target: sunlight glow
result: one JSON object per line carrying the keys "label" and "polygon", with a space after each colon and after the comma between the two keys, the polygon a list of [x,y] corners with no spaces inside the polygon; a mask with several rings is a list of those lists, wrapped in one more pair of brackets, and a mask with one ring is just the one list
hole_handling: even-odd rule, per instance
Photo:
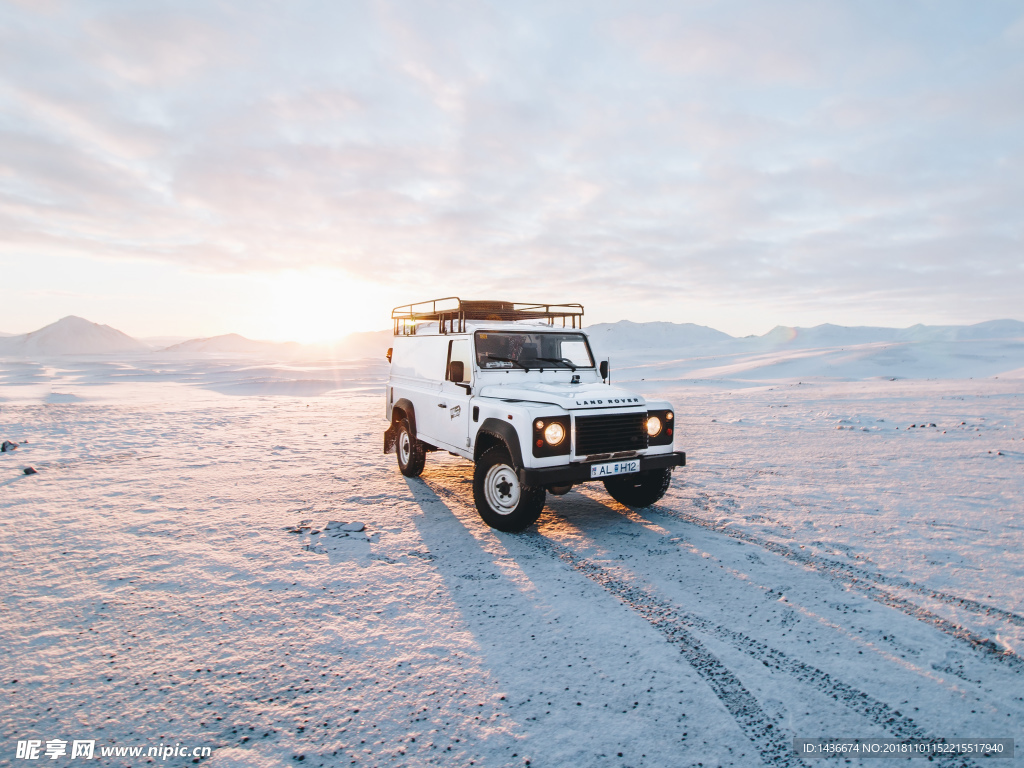
{"label": "sunlight glow", "polygon": [[266,277],[269,301],[268,314],[259,321],[262,337],[269,340],[314,343],[334,341],[354,332],[382,330],[390,326],[390,312],[394,303],[388,287],[352,278],[340,270],[324,269],[291,270]]}

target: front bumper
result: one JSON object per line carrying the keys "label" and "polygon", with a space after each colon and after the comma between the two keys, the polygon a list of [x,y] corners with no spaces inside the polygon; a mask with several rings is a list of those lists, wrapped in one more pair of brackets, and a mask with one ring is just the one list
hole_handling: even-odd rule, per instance
{"label": "front bumper", "polygon": [[[576,463],[568,465],[544,468],[519,468],[518,475],[522,485],[546,487],[580,483],[591,481],[591,464],[607,463],[603,461],[585,463]],[[686,452],[669,453],[640,456],[640,472],[655,469],[672,468],[686,465]]]}

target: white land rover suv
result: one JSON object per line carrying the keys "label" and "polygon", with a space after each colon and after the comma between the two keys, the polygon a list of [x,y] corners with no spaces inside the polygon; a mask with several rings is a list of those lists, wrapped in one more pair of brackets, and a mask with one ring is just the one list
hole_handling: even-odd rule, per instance
{"label": "white land rover suv", "polygon": [[671,406],[610,385],[607,360],[596,365],[586,334],[582,330],[583,306],[461,300],[453,297],[398,307],[392,311],[395,339],[387,357],[391,365],[386,394],[385,454],[395,450],[400,471],[409,478],[421,474],[428,451],[445,450],[474,462],[474,501],[485,523],[502,531],[518,532],[533,524],[542,512],[546,491],[561,496],[577,483],[601,480],[612,497],[626,506],[645,507],[657,502],[669,488],[672,468],[685,465],[685,453],[673,451],[675,420]]}

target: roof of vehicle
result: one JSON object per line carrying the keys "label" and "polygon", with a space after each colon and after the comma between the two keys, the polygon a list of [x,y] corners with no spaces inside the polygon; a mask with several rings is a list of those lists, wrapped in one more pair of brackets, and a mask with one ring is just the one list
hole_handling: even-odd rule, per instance
{"label": "roof of vehicle", "polygon": [[480,320],[476,321],[467,321],[462,325],[463,330],[441,330],[437,322],[428,322],[418,323],[412,332],[395,334],[405,336],[471,335],[477,331],[507,332],[511,331],[539,333],[561,333],[566,332],[585,333],[581,327],[563,326],[536,321],[524,321],[508,322]]}
{"label": "roof of vehicle", "polygon": [[457,297],[448,297],[395,307],[392,312],[395,335],[415,335],[419,326],[428,323],[437,323],[438,332],[442,334],[467,332],[467,321],[485,321],[497,323],[517,323],[523,321],[547,321],[541,324],[552,328],[557,320],[561,320],[562,327],[582,327],[583,305],[576,303],[558,304],[479,300],[463,300]]}

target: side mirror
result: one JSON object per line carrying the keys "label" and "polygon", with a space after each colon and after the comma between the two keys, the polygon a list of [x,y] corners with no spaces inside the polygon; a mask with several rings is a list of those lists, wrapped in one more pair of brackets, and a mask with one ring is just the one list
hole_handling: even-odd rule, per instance
{"label": "side mirror", "polygon": [[393,348],[388,348],[386,355],[388,362],[391,363],[392,358]]}
{"label": "side mirror", "polygon": [[603,380],[609,380],[609,360],[601,360],[599,367],[600,374]]}
{"label": "side mirror", "polygon": [[449,365],[449,374],[448,379],[453,382],[459,383],[464,381],[464,361],[451,361]]}

